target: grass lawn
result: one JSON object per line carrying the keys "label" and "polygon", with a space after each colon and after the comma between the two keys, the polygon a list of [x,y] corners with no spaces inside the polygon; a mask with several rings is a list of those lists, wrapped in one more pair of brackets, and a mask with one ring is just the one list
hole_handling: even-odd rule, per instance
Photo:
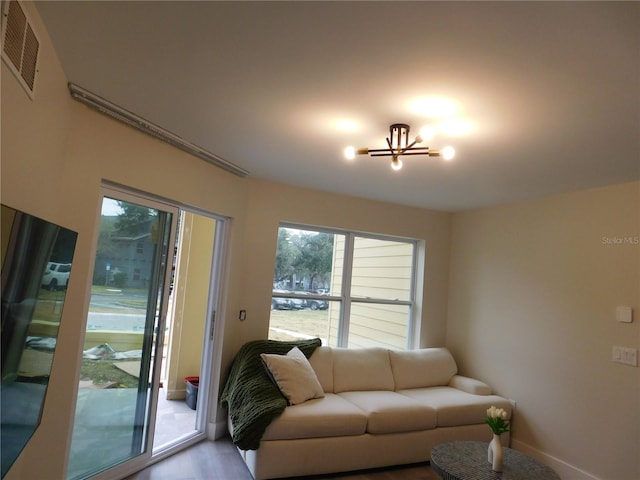
{"label": "grass lawn", "polygon": [[[114,364],[119,360],[97,360],[83,359],[81,369],[81,380],[91,380],[95,386],[106,386],[124,388],[134,388],[138,386],[138,379],[119,369]],[[38,297],[35,307],[34,316],[40,324],[49,325],[57,330],[66,293],[63,289],[53,291],[42,289],[38,292]],[[98,307],[90,306],[90,312],[116,312],[124,314],[139,313],[146,308],[146,297],[139,299],[127,299],[118,303],[117,298],[123,295],[122,290],[111,287],[93,286],[92,293],[107,297],[113,297],[113,307],[103,305]],[[138,293],[139,290],[128,289],[127,294]]]}
{"label": "grass lawn", "polygon": [[92,380],[94,385],[98,386],[110,384],[112,387],[123,388],[136,388],[138,385],[138,379],[119,369],[114,364],[118,361],[110,360],[97,360],[83,359],[81,370],[81,380]]}
{"label": "grass lawn", "polygon": [[295,334],[317,337],[324,339],[328,339],[329,314],[329,310],[308,310],[271,310],[269,339],[286,341],[297,340],[307,337],[301,336],[296,336]]}

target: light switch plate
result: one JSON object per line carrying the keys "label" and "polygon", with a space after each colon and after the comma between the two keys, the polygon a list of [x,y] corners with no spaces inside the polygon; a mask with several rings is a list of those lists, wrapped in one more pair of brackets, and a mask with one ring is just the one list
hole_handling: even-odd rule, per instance
{"label": "light switch plate", "polygon": [[612,352],[612,360],[617,363],[619,363],[631,366],[637,366],[637,350],[633,348],[628,348],[614,345]]}
{"label": "light switch plate", "polygon": [[618,306],[616,309],[616,318],[618,322],[625,323],[631,323],[632,321],[632,308],[629,306]]}

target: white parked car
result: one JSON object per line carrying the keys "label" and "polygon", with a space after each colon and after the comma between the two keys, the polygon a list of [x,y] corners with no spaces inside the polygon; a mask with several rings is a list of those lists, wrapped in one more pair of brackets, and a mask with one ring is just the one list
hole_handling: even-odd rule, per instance
{"label": "white parked car", "polygon": [[43,275],[41,283],[42,287],[46,288],[50,290],[66,289],[67,288],[71,267],[71,263],[61,263],[49,262]]}

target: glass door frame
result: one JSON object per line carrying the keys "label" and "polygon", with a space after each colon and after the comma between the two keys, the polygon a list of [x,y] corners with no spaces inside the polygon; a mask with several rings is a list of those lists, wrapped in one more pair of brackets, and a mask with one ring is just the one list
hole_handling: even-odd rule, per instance
{"label": "glass door frame", "polygon": [[[171,216],[158,231],[158,249],[154,257],[154,272],[149,291],[146,316],[143,351],[148,350],[148,365],[141,365],[141,372],[136,403],[136,417],[143,420],[143,426],[135,425],[132,437],[131,456],[127,459],[92,475],[88,472],[85,478],[100,479],[111,479],[147,463],[151,457],[161,371],[164,330],[168,310],[173,252],[177,230],[177,223],[179,208],[175,205],[144,194],[138,194],[128,189],[103,184],[100,191],[100,210],[106,198],[123,201],[160,211]],[[94,252],[96,252],[100,235],[96,234],[94,242]],[[146,395],[140,394],[146,380]],[[140,448],[140,453],[134,453],[135,448]],[[101,220],[101,209],[97,218]],[[98,229],[102,221],[97,221]],[[154,325],[148,325],[152,319]],[[133,445],[138,439],[137,445]]]}
{"label": "glass door frame", "polygon": [[[206,438],[218,437],[216,418],[217,412],[217,394],[220,384],[220,376],[224,330],[225,306],[223,299],[226,293],[226,280],[229,276],[228,257],[232,219],[197,208],[142,192],[138,192],[127,187],[103,181],[101,189],[100,208],[105,197],[122,199],[144,204],[159,205],[173,213],[170,235],[170,244],[174,245],[177,234],[177,222],[182,210],[211,218],[216,221],[216,231],[214,240],[207,311],[206,334],[203,340],[203,349],[198,404],[195,429],[198,433],[167,448],[153,451],[153,440],[158,401],[161,364],[157,361],[153,374],[153,389],[151,397],[150,416],[145,451],[139,455],[98,473],[90,478],[94,480],[109,480],[128,476]],[[162,353],[167,317],[171,278],[171,268],[167,265],[162,295],[160,328],[156,340],[157,355]],[[97,248],[98,235],[96,230],[95,243]],[[173,248],[168,251],[173,256]]]}
{"label": "glass door frame", "polygon": [[228,252],[228,236],[230,219],[225,217],[192,207],[180,205],[180,215],[187,213],[209,218],[216,222],[215,227],[214,242],[212,246],[213,252],[210,268],[208,297],[201,363],[199,388],[196,412],[195,429],[198,433],[168,446],[169,447],[152,450],[152,464],[208,437],[213,438],[216,433],[210,429],[209,419],[216,416],[217,409],[217,396],[208,392],[218,392],[220,381],[220,372],[223,332],[222,296],[224,295],[226,260],[225,252]]}

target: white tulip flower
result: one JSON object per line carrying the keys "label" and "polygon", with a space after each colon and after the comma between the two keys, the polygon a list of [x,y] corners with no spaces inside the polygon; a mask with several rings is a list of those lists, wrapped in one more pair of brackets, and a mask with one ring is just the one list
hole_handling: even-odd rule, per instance
{"label": "white tulip flower", "polygon": [[507,411],[501,408],[497,408],[496,406],[491,406],[487,411],[487,417],[485,421],[490,427],[494,434],[499,435],[503,433],[509,432],[510,428],[509,429],[508,415]]}

